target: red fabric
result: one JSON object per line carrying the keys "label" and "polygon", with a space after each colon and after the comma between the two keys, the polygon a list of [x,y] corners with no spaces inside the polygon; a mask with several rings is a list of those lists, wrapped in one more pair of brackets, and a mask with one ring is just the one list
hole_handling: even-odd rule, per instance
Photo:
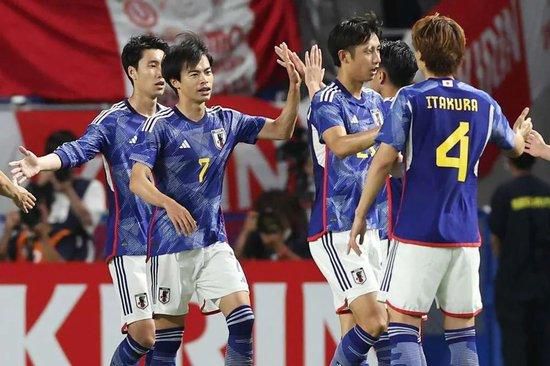
{"label": "red fabric", "polygon": [[0,95],[34,95],[49,99],[61,101],[114,101],[124,96],[124,86],[121,71],[119,52],[108,10],[104,1],[90,0],[81,0],[77,2],[69,2],[61,0],[37,1],[7,0],[0,2],[0,12],[2,21],[0,27],[0,43],[2,47],[2,57],[0,57]]}
{"label": "red fabric", "polygon": [[259,90],[269,85],[279,85],[287,82],[286,71],[275,62],[277,58],[274,52],[274,46],[285,41],[291,50],[300,50],[301,46],[297,16],[293,0],[251,0],[251,8],[255,15],[254,27],[249,35],[249,43],[255,54],[257,63],[256,82],[257,89]]}
{"label": "red fabric", "polygon": [[[76,2],[57,0],[43,2],[28,0],[8,0],[0,2],[0,12],[2,19],[0,26],[0,39],[3,55],[0,59],[0,96],[24,95],[35,96],[55,101],[102,101],[113,102],[125,97],[125,75],[120,64],[120,52],[109,10],[104,1],[83,0]],[[255,15],[254,25],[248,36],[248,42],[257,60],[256,83],[258,90],[270,85],[284,83],[286,79],[285,72],[275,61],[274,46],[284,41],[293,49],[300,49],[300,41],[296,14],[292,0],[251,0],[250,6]]]}

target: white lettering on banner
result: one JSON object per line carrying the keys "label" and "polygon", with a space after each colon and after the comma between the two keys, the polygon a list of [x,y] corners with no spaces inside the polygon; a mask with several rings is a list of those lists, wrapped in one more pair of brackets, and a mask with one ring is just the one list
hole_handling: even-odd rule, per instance
{"label": "white lettering on banner", "polygon": [[255,364],[265,366],[286,366],[286,303],[287,299],[286,292],[287,287],[286,283],[277,283],[263,284],[257,283],[253,285],[254,302],[255,324],[255,332],[254,336],[255,344]]}
{"label": "white lettering on banner", "polygon": [[[142,33],[155,33],[169,42],[177,42],[177,35],[187,30],[193,31],[202,35],[215,61],[214,68],[217,80],[214,84],[214,94],[233,92],[248,93],[254,92],[255,88],[256,59],[254,53],[248,45],[248,36],[254,22],[254,14],[249,5],[250,0],[226,0],[222,1],[212,0],[195,1],[185,0],[166,0],[162,1],[150,0],[108,0],[107,3],[117,38],[120,51],[132,35]],[[131,92],[131,85],[125,76],[126,92],[129,96]]]}
{"label": "white lettering on banner", "polygon": [[463,63],[458,72],[458,78],[467,83],[471,83],[474,76],[478,83],[474,83],[477,87],[489,93],[493,90],[499,87],[508,74],[513,71],[514,63],[521,62],[522,56],[518,13],[515,0],[514,0],[493,18],[492,24],[482,31],[479,37],[472,42],[465,54]]}
{"label": "white lettering on banner", "polygon": [[284,188],[287,178],[287,170],[286,163],[282,162],[277,162],[276,171],[272,170],[268,160],[257,146],[246,144],[240,144],[234,151],[233,156],[236,163],[236,187],[238,187],[239,200],[237,209],[249,208],[252,203],[249,174],[252,173],[259,183],[261,190],[280,189]]}
{"label": "white lettering on banner", "polygon": [[305,366],[317,366],[325,364],[325,351],[327,346],[325,343],[325,332],[327,329],[334,340],[340,340],[340,327],[338,318],[335,314],[335,310],[332,300],[332,294],[328,284],[312,283],[304,283],[302,286],[303,290],[304,304],[303,312],[305,332],[304,337]]}
{"label": "white lettering on banner", "polygon": [[0,338],[0,344],[10,352],[0,351],[0,365],[25,365],[25,351],[27,351],[32,362],[36,365],[54,365],[58,366],[71,365],[56,338],[56,334],[86,289],[86,285],[57,285],[50,300],[30,330],[25,335],[26,323],[26,285],[0,285],[0,301],[2,308],[0,315],[0,323],[3,329]]}

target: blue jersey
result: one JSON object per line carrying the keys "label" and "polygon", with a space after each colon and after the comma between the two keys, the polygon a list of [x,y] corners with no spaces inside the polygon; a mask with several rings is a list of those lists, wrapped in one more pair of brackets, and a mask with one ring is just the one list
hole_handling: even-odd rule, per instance
{"label": "blue jersey", "polygon": [[152,256],[189,250],[208,246],[218,242],[226,242],[227,238],[221,210],[221,197],[225,167],[231,152],[238,142],[254,143],[265,122],[265,118],[248,116],[236,111],[219,107],[206,110],[202,119],[196,122],[189,120],[176,108],[159,113],[145,122],[138,136],[138,142],[134,148],[131,159],[144,164],[152,169],[156,186],[161,192],[170,197],[186,208],[197,223],[197,230],[189,236],[178,235],[165,210],[160,208],[154,210],[150,225],[148,254]]}
{"label": "blue jersey", "polygon": [[[314,241],[328,231],[339,232],[350,230],[352,225],[357,205],[360,199],[366,173],[376,149],[374,146],[362,152],[340,159],[325,145],[322,136],[327,129],[337,126],[343,126],[347,134],[359,133],[379,127],[383,122],[383,101],[380,95],[369,89],[363,89],[360,100],[352,96],[337,79],[325,88],[316,93],[312,100],[308,118],[309,142],[313,162],[316,191],[311,216],[308,237],[308,241]],[[367,214],[367,227],[373,229],[384,229],[387,221],[387,206],[385,198],[381,198]],[[385,196],[385,192],[379,193]]]}
{"label": "blue jersey", "polygon": [[108,186],[108,201],[109,211],[107,235],[107,240],[105,246],[105,255],[108,259],[114,256],[123,255],[146,255],[146,232],[151,212],[150,206],[129,190],[129,182],[131,170],[130,155],[137,131],[146,118],[134,110],[127,100],[114,104],[110,109],[102,111],[90,124],[82,137],[75,141],[64,144],[54,151],[60,157],[63,167],[72,167],[80,165],[92,159],[99,153],[103,154]]}
{"label": "blue jersey", "polygon": [[512,149],[514,145],[514,134],[499,105],[486,93],[456,80],[444,78],[435,78],[401,89],[392,104],[390,113],[377,139],[404,153],[405,169],[402,194],[394,228],[394,237],[401,241],[430,246],[478,246],[480,242],[477,217],[477,170],[480,157],[487,143],[491,140],[503,149]]}
{"label": "blue jersey", "polygon": [[[402,184],[401,178],[400,178],[390,176],[386,178],[386,182],[382,190],[387,194],[382,196],[382,197],[386,199],[387,211],[387,224],[383,233],[381,231],[381,238],[392,238],[393,227],[395,226],[396,213],[397,213],[401,196]],[[393,102],[394,98],[385,98],[383,102],[384,112],[385,120],[390,112],[391,105]],[[379,194],[376,199],[375,204],[379,204],[377,200],[380,200],[381,195]],[[375,145],[380,146],[379,141]]]}

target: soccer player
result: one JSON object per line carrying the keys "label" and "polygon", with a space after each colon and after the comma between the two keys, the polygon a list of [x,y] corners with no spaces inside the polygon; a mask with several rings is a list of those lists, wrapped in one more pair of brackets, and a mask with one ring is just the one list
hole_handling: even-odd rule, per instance
{"label": "soccer player", "polygon": [[183,311],[174,313],[169,310],[158,310],[155,328],[151,303],[157,296],[170,296],[166,294],[151,293],[147,281],[145,260],[147,233],[151,211],[150,206],[130,192],[129,187],[131,167],[130,152],[141,124],[161,108],[157,103],[157,98],[163,94],[165,86],[161,71],[161,64],[169,45],[155,36],[143,35],[131,38],[124,48],[121,57],[124,69],[133,86],[133,94],[128,100],[124,100],[101,112],[91,123],[82,137],[75,141],[64,144],[53,153],[38,158],[30,151],[20,147],[25,159],[11,163],[16,178],[23,180],[36,174],[42,170],[54,170],[81,165],[95,157],[99,153],[103,154],[108,185],[109,214],[107,239],[105,253],[121,309],[123,327],[127,326],[127,336],[119,345],[112,358],[112,365],[133,365],[155,345],[154,352],[147,353],[147,365],[160,364],[160,359],[170,359],[175,364],[175,355],[180,345],[183,331]]}
{"label": "soccer player", "polygon": [[[414,53],[406,43],[401,40],[397,41],[383,41],[380,48],[381,62],[376,74],[369,86],[384,98],[384,116],[386,117],[389,112],[391,104],[399,89],[411,84],[418,69]],[[402,188],[402,180],[399,173],[398,176],[390,176],[386,181],[385,190],[388,195],[378,195],[376,205],[383,199],[387,198],[388,210],[388,215],[385,227],[380,237],[384,238],[389,237],[391,240],[391,235],[394,225]],[[374,345],[379,365],[384,366],[390,365],[391,357],[391,347],[388,333],[384,332]],[[387,295],[391,270],[386,267],[388,254],[396,249],[392,242],[384,251],[383,257],[385,270],[378,294],[378,300],[385,302]],[[423,352],[423,365],[427,364]]]}
{"label": "soccer player", "polygon": [[463,29],[452,19],[435,14],[421,19],[413,25],[412,36],[417,63],[427,80],[400,90],[391,107],[390,113],[377,139],[381,144],[368,173],[349,239],[349,248],[359,254],[365,231],[364,220],[400,151],[404,152],[404,187],[393,233],[397,248],[388,265],[392,270],[387,302],[390,316],[389,332],[392,349],[392,365],[421,366],[422,358],[418,331],[422,315],[426,315],[435,297],[445,315],[444,325],[446,339],[450,348],[452,365],[478,365],[474,320],[482,305],[479,290],[479,236],[476,199],[478,163],[487,141],[495,142],[512,157],[521,154],[532,125],[526,108],[516,121],[512,130],[499,105],[486,93],[453,78],[464,54],[465,40]]}
{"label": "soccer player", "polygon": [[538,132],[533,130],[530,135],[526,142],[526,146],[525,148],[526,152],[535,157],[539,157],[545,160],[550,161],[550,145],[546,144],[543,137]]}
{"label": "soccer player", "polygon": [[347,243],[355,207],[359,200],[363,180],[374,153],[374,140],[383,121],[383,101],[379,94],[362,86],[374,77],[380,62],[379,24],[374,14],[343,20],[333,28],[329,36],[328,47],[332,58],[338,69],[337,79],[314,95],[308,115],[308,123],[316,189],[316,195],[312,209],[308,239],[313,259],[331,286],[335,308],[340,320],[342,339],[333,357],[331,365],[358,365],[363,362],[368,351],[386,327],[386,310],[376,299],[382,268],[382,245],[379,229],[383,228],[386,208],[385,202],[371,211],[367,219],[369,227],[369,245],[365,253],[347,255]]}
{"label": "soccer player", "polygon": [[212,59],[203,41],[191,32],[182,34],[182,42],[170,49],[162,65],[164,78],[178,95],[179,100],[176,106],[147,120],[141,130],[131,159],[135,161],[132,172],[130,187],[133,192],[156,207],[150,224],[149,259],[154,290],[170,289],[174,307],[186,308],[195,290],[203,305],[203,311],[219,309],[226,318],[229,334],[224,365],[253,365],[252,332],[254,317],[250,303],[248,286],[243,272],[227,240],[220,204],[224,172],[230,153],[238,142],[253,143],[258,139],[289,139],[293,132],[298,111],[300,78],[287,54],[285,61],[290,83],[287,101],[279,117],[275,120],[262,117],[249,116],[234,110],[219,107],[207,108],[205,103],[210,99],[213,82]]}

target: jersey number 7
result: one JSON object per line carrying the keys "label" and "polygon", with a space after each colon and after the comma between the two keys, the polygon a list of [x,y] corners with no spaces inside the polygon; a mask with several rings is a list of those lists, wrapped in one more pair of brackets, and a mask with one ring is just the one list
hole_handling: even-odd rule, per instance
{"label": "jersey number 7", "polygon": [[[458,169],[458,176],[457,180],[460,182],[464,182],[466,180],[468,160],[469,138],[467,134],[469,131],[469,122],[460,122],[458,127],[448,136],[446,140],[437,147],[436,152],[436,166],[444,168],[454,168]],[[459,144],[459,153],[458,157],[449,157],[448,152],[457,144]]]}

